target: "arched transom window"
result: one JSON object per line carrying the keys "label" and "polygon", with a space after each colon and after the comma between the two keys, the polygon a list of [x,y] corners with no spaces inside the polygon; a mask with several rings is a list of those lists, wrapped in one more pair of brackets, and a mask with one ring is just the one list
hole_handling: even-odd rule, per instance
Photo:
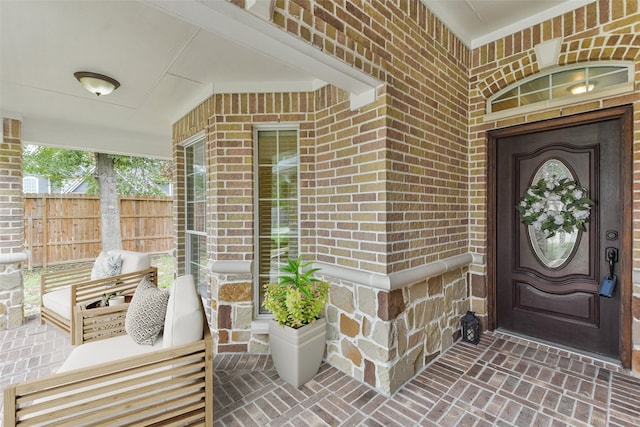
{"label": "arched transom window", "polygon": [[487,110],[488,114],[501,112],[517,108],[529,111],[579,102],[587,98],[592,98],[625,92],[633,89],[633,67],[627,63],[611,63],[607,64],[589,65],[582,64],[569,67],[558,68],[544,75],[536,75],[510,86],[496,94],[488,100]]}

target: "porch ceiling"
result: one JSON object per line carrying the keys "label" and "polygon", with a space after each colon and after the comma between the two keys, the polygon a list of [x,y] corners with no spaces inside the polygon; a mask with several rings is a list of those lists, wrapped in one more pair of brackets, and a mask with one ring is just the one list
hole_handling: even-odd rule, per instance
{"label": "porch ceiling", "polygon": [[[23,123],[23,142],[28,143],[161,158],[171,158],[171,124],[213,93],[313,90],[329,82],[348,90],[355,96],[364,96],[379,83],[296,39],[292,40],[271,25],[222,0],[66,1],[30,1],[0,0],[0,110],[2,116],[21,119]],[[451,0],[447,1],[423,0],[453,28],[469,45],[496,30],[494,26],[507,27],[528,14],[538,16],[547,9],[556,13],[559,3],[585,4],[585,0],[561,0],[532,2],[508,1]],[[120,81],[121,87],[112,94],[98,98],[83,89],[72,75],[77,71],[92,71],[108,75]],[[502,12],[494,25],[477,24],[485,7],[495,8],[497,2]],[[465,36],[460,29],[466,26],[475,30]],[[529,9],[533,3],[540,9]]]}

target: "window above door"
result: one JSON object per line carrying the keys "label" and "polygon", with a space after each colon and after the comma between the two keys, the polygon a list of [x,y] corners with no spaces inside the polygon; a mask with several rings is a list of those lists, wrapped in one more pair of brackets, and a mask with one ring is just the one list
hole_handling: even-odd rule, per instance
{"label": "window above door", "polygon": [[608,62],[593,64],[575,64],[571,66],[556,68],[545,74],[537,74],[503,89],[487,101],[487,115],[492,119],[568,105],[589,100],[633,91],[633,64],[624,62]]}

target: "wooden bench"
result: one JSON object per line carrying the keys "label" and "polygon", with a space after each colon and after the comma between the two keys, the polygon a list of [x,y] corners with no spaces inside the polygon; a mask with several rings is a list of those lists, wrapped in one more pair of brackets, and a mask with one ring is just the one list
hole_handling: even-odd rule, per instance
{"label": "wooden bench", "polygon": [[[152,425],[213,426],[213,365],[212,338],[202,309],[203,321],[203,338],[197,341],[165,348],[162,343],[151,346],[140,346],[143,354],[106,361],[103,354],[94,354],[95,358],[102,361],[94,365],[63,371],[44,378],[8,386],[4,393],[4,426],[40,426],[73,427],[93,425],[110,426],[147,426]],[[121,345],[124,340],[130,340],[125,331],[125,318],[129,303],[87,310],[80,306],[76,307],[76,330],[84,331],[80,339],[83,343],[74,349],[67,361],[80,350],[84,351],[83,359],[102,348]]]}

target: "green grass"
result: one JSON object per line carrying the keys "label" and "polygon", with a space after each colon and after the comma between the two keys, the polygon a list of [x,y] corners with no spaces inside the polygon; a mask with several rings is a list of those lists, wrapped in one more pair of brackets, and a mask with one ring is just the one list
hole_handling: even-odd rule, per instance
{"label": "green grass", "polygon": [[[40,275],[44,272],[57,271],[81,266],[84,264],[80,263],[78,264],[68,264],[48,267],[46,268],[35,268],[31,271],[27,270],[23,270],[24,296],[24,312],[25,316],[35,315],[39,313],[40,289]],[[174,280],[174,258],[164,255],[157,256],[152,256],[151,265],[158,267],[158,286],[163,289],[171,286]]]}

